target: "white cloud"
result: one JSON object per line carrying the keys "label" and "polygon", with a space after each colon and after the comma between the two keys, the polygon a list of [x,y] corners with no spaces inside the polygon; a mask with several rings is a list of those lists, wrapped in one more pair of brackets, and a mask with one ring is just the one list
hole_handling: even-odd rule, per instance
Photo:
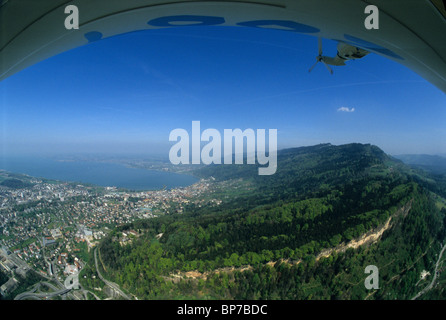
{"label": "white cloud", "polygon": [[354,112],[355,110],[355,108],[341,107],[336,110],[339,112]]}

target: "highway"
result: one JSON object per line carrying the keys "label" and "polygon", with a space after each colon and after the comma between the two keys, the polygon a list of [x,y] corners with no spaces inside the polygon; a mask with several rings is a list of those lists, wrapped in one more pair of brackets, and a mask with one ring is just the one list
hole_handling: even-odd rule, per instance
{"label": "highway", "polygon": [[40,300],[42,298],[48,298],[60,295],[63,295],[67,293],[72,290],[66,288],[59,290],[51,292],[41,293],[35,293],[35,292],[40,286],[40,282],[38,285],[34,287],[31,291],[25,292],[18,295],[13,299],[16,300],[32,299],[36,299]]}
{"label": "highway", "polygon": [[98,267],[97,256],[97,248],[94,249],[95,266],[99,277],[105,284],[109,286],[117,292],[124,298],[127,300],[132,300],[131,298],[122,291],[116,283],[106,280],[101,274]]}
{"label": "highway", "polygon": [[[51,276],[44,275],[39,273],[39,275],[50,281],[55,281],[55,285],[46,281],[42,281],[34,285],[31,290],[18,294],[13,300],[38,300],[47,299],[61,295],[64,300],[68,298],[78,299],[81,298],[69,292],[74,288],[78,288],[80,286],[78,276],[78,274],[68,276],[63,283],[60,282],[55,273],[57,267],[52,262],[47,260],[44,254],[44,259],[48,266],[48,272]],[[99,277],[103,282],[126,300],[132,300],[129,296],[122,291],[116,283],[109,281],[103,277],[98,268],[97,252],[97,248],[94,249],[95,266]],[[31,269],[19,259],[13,255],[14,262],[25,268]],[[41,292],[40,288],[44,285],[50,289],[50,292]],[[97,300],[101,300],[94,293],[90,292]],[[83,293],[86,297],[86,292],[81,288]],[[47,289],[43,291],[48,291]]]}

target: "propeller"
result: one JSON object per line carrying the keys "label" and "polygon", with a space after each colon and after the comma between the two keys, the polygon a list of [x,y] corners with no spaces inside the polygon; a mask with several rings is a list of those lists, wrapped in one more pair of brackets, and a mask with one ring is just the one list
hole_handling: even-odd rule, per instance
{"label": "propeller", "polygon": [[322,62],[330,73],[331,74],[333,74],[333,70],[331,69],[325,61],[325,57],[323,56],[322,55],[322,39],[320,36],[318,39],[318,55],[316,58],[317,61],[316,62],[309,70],[310,73],[319,62]]}

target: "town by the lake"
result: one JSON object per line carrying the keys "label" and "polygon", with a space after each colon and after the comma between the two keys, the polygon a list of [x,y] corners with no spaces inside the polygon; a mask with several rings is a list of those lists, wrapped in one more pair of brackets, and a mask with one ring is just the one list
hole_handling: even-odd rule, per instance
{"label": "town by the lake", "polygon": [[[48,299],[56,297],[64,299],[86,299],[88,294],[81,289],[79,278],[91,252],[103,237],[119,226],[127,224],[139,219],[146,219],[165,214],[181,214],[186,206],[190,204],[200,205],[211,202],[217,205],[222,201],[211,196],[215,185],[212,180],[201,180],[191,186],[178,188],[134,192],[113,187],[104,187],[40,179],[27,176],[26,185],[12,187],[0,185],[0,270],[7,281],[0,286],[0,293],[3,297],[19,299]],[[121,242],[131,241],[132,237],[138,235],[136,230],[121,233]],[[33,287],[20,290],[20,285],[28,278],[32,278]],[[13,180],[16,175],[0,170],[3,179]],[[108,297],[113,298],[113,291]],[[90,293],[97,298],[96,293]]]}

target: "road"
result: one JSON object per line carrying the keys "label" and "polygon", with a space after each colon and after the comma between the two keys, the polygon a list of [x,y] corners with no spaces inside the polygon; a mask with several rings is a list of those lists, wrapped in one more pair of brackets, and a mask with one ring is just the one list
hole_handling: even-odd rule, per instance
{"label": "road", "polygon": [[417,294],[417,295],[412,298],[411,300],[415,300],[427,292],[432,289],[435,284],[437,278],[439,274],[438,269],[442,256],[446,248],[446,244],[445,244],[442,249],[437,260],[433,277],[431,283]]}
{"label": "road", "polygon": [[34,299],[49,298],[54,296],[63,295],[69,292],[72,289],[67,289],[65,288],[57,291],[45,293],[34,293],[38,288],[40,285],[40,283],[38,287],[37,285],[33,290],[26,292],[20,294],[15,297],[14,300]]}
{"label": "road", "polygon": [[[57,296],[61,296],[64,300],[68,298],[77,299],[81,298],[71,293],[72,289],[80,288],[86,299],[86,290],[82,289],[79,282],[78,273],[68,276],[63,283],[60,282],[55,272],[57,267],[53,262],[47,260],[46,256],[44,255],[44,259],[48,266],[48,270],[49,276],[39,273],[39,275],[51,281],[55,281],[56,285],[51,284],[50,282],[42,281],[38,283],[30,290],[17,295],[13,300],[22,300],[29,299],[38,300],[45,299]],[[96,269],[100,279],[126,300],[133,300],[122,291],[116,283],[107,280],[103,277],[98,268],[97,253],[97,247],[94,252],[95,262]],[[18,264],[23,268],[31,269],[19,259],[13,255],[14,262]],[[39,292],[42,285],[47,286],[52,292]],[[97,300],[101,300],[94,293],[90,292]],[[85,266],[81,263],[82,268]]]}
{"label": "road", "polygon": [[105,284],[109,286],[117,292],[124,298],[127,300],[132,300],[131,298],[122,291],[116,283],[106,280],[101,274],[98,267],[97,254],[97,248],[94,249],[95,266],[99,277]]}

